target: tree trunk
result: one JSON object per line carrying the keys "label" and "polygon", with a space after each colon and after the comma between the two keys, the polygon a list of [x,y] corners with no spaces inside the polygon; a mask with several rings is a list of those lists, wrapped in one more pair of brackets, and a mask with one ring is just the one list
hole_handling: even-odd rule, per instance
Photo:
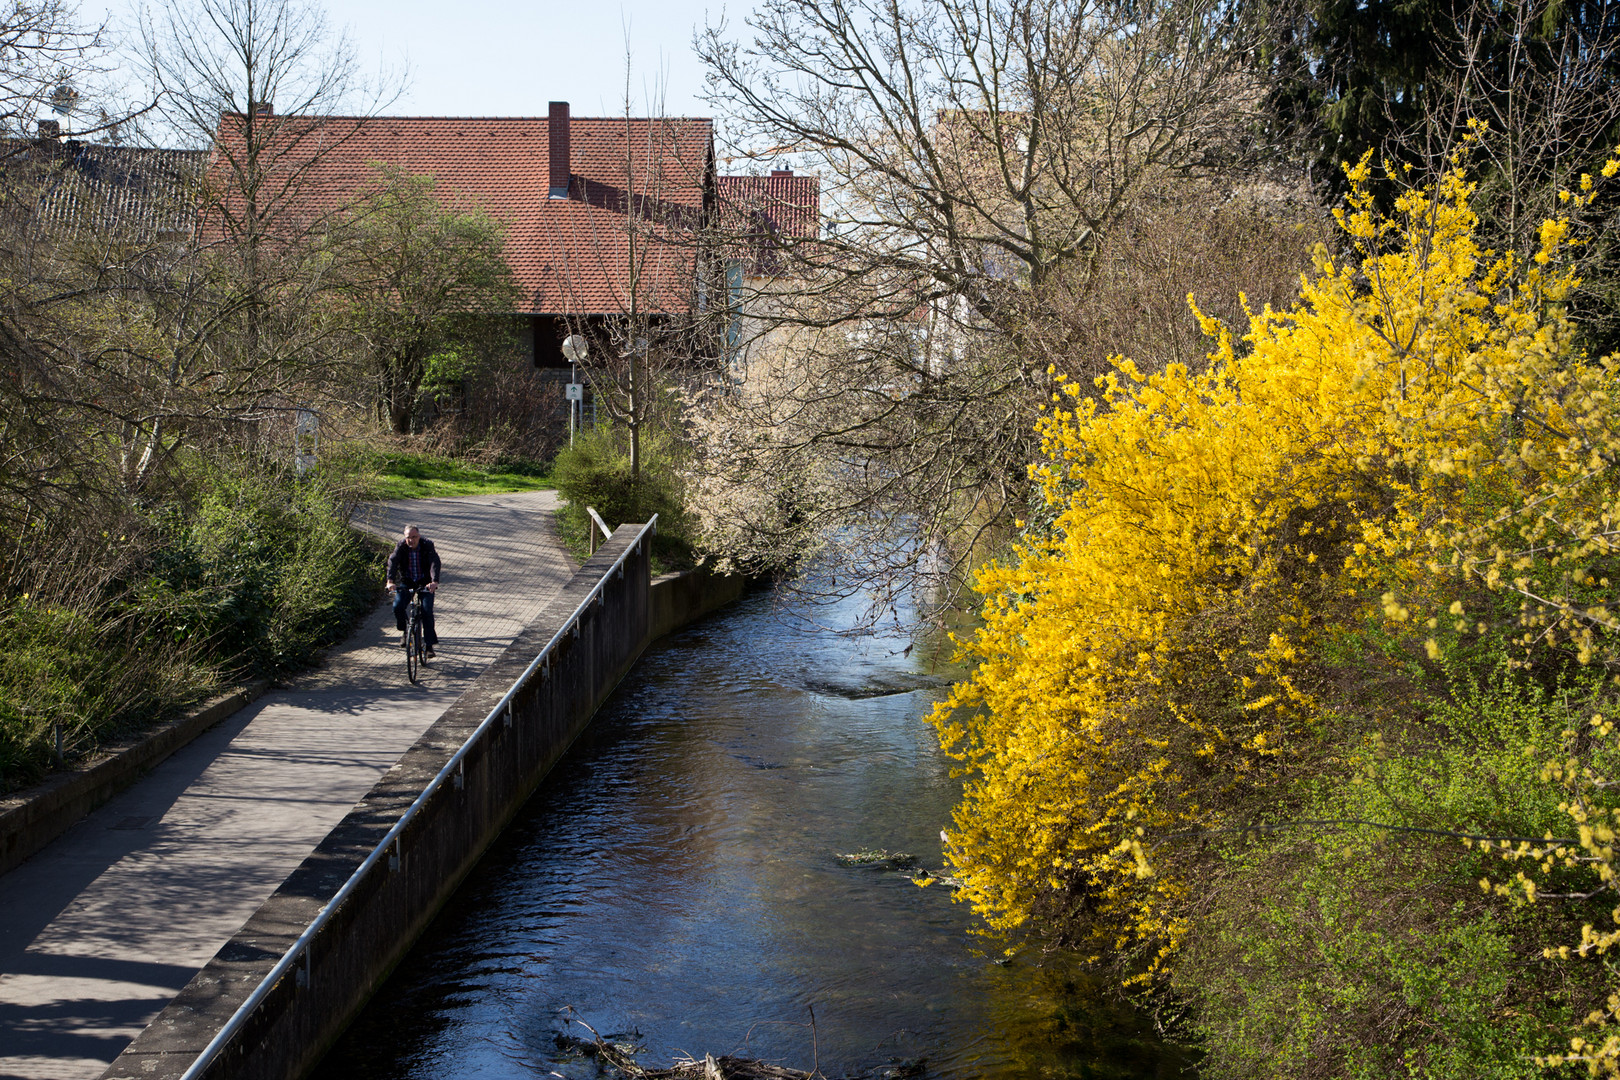
{"label": "tree trunk", "polygon": [[639,372],[639,350],[632,344],[632,355],[630,361],[628,422],[630,445],[630,471],[632,486],[638,482],[641,466],[641,426]]}
{"label": "tree trunk", "polygon": [[390,381],[385,398],[388,419],[391,431],[396,434],[409,434],[414,416],[414,395],[408,381],[396,370],[396,374]]}

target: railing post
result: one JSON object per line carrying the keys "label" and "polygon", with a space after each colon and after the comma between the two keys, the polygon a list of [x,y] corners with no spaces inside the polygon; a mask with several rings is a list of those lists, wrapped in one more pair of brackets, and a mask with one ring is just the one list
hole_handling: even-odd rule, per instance
{"label": "railing post", "polygon": [[590,540],[590,551],[593,555],[597,549],[595,538],[598,529],[602,534],[604,543],[612,538],[613,530],[609,528],[599,514],[593,507],[587,506],[586,510],[591,526],[589,530]]}

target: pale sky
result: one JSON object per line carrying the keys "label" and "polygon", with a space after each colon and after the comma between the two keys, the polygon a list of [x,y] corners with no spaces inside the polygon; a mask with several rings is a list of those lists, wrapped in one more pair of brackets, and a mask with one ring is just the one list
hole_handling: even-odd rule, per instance
{"label": "pale sky", "polygon": [[[665,115],[710,116],[714,110],[700,100],[704,74],[691,49],[694,28],[727,13],[735,23],[751,5],[725,7],[725,0],[541,0],[327,0],[328,23],[335,29],[347,26],[364,69],[409,65],[409,79],[405,95],[387,112],[397,115],[490,116],[545,115],[550,100],[569,100],[574,115],[619,115],[624,111],[626,30],[631,52],[631,96],[635,112],[643,115],[662,84]],[[105,16],[115,26],[129,19],[137,5],[129,0],[85,0],[81,13],[86,22]]]}

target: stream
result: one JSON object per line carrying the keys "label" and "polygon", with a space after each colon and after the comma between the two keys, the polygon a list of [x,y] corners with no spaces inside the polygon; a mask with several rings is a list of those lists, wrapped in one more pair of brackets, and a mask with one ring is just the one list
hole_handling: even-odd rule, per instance
{"label": "stream", "polygon": [[[596,1064],[569,1041],[589,1034],[573,1017],[615,1042],[634,1044],[648,1066],[729,1053],[837,1076],[975,1078],[1177,1076],[1183,1059],[1159,1045],[1147,1023],[1066,962],[1031,952],[1006,960],[996,942],[973,936],[974,916],[944,885],[916,886],[913,867],[942,870],[941,834],[960,791],[925,716],[951,672],[930,672],[904,637],[843,636],[807,626],[797,610],[770,592],[759,592],[651,648],[314,1075],[324,1080],[598,1076]],[[815,611],[819,622],[849,623],[854,604]]]}

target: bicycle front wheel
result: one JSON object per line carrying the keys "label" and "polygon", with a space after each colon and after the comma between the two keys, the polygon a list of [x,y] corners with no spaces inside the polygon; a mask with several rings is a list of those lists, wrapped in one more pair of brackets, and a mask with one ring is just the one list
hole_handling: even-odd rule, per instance
{"label": "bicycle front wheel", "polygon": [[405,641],[406,663],[408,679],[413,684],[418,681],[418,672],[422,650],[422,629],[414,607],[408,611]]}

